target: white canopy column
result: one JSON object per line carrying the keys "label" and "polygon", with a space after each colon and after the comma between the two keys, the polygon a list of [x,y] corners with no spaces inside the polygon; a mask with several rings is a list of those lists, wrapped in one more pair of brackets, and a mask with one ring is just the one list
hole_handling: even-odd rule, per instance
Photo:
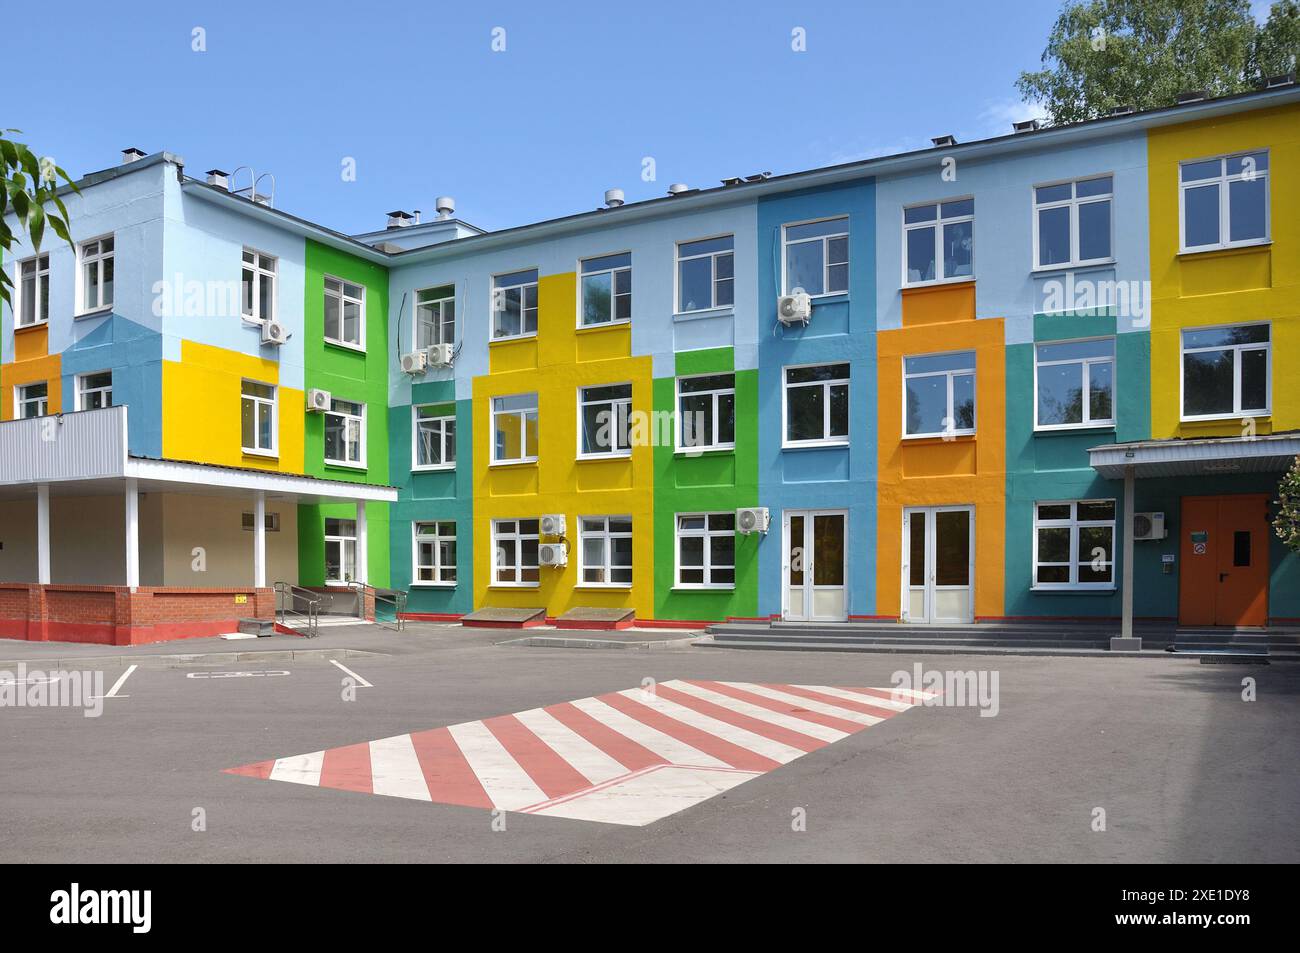
{"label": "white canopy column", "polygon": [[37,542],[38,584],[47,585],[51,583],[50,516],[49,483],[40,483],[37,488]]}
{"label": "white canopy column", "polygon": [[368,583],[367,563],[368,559],[366,504],[364,500],[357,500],[355,525],[356,529],[356,552],[355,581],[364,584]]}
{"label": "white canopy column", "polygon": [[254,524],[253,528],[254,544],[254,586],[258,588],[266,588],[266,495],[264,490],[258,489],[255,494]]}
{"label": "white canopy column", "polygon": [[140,585],[139,527],[139,498],[137,478],[129,477],[125,479],[125,551],[126,585],[134,589]]}

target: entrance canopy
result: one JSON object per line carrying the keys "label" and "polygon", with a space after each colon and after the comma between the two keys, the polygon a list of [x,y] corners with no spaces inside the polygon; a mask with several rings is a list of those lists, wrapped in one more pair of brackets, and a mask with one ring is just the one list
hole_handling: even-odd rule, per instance
{"label": "entrance canopy", "polygon": [[1156,440],[1104,445],[1089,449],[1090,464],[1101,476],[1121,480],[1130,467],[1135,478],[1224,475],[1283,471],[1290,467],[1293,459],[1300,454],[1300,431],[1244,437]]}

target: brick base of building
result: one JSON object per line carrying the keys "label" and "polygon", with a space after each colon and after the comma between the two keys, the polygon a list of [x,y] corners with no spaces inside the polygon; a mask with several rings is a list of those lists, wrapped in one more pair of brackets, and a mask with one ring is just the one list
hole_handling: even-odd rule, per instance
{"label": "brick base of building", "polygon": [[0,583],[0,638],[110,645],[131,645],[219,635],[236,631],[239,619],[273,620],[275,610],[275,591],[270,588],[213,588],[86,586],[62,584]]}

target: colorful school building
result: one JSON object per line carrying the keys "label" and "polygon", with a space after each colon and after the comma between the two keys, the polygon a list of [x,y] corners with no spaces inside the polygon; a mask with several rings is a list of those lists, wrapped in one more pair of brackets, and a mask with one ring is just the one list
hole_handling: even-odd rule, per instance
{"label": "colorful school building", "polygon": [[600,210],[490,233],[463,222],[443,197],[433,215],[391,212],[385,229],[347,236],[276,209],[268,178],[216,170],[196,178],[177,155],[128,150],[121,165],[86,176],[66,195],[75,247],[52,241],[3,263],[16,291],[0,322],[0,637],[122,644],[227,632],[241,619],[270,619],[277,599],[314,591],[366,614],[393,591],[410,619],[453,620],[484,610],[511,610],[526,622],[587,613],[666,627],[721,620],[892,621],[917,626],[1015,620],[1116,620],[1126,635],[1137,624],[1264,627],[1300,622],[1300,561],[1270,531],[1278,481],[1300,447],[1300,89],[1286,79],[1258,92],[1048,128],[1025,122],[1008,135],[966,144],[938,136],[934,148],[779,176],[760,174],[625,205],[615,189]]}

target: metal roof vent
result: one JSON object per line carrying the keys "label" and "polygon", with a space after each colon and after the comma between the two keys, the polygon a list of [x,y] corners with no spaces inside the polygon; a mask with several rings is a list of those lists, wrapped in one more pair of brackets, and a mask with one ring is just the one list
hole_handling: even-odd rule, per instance
{"label": "metal roof vent", "polygon": [[388,213],[387,229],[392,229],[408,227],[413,224],[413,216],[409,213],[403,210],[396,210]]}
{"label": "metal roof vent", "polygon": [[744,181],[743,177],[738,176],[725,178],[720,180],[724,187],[728,187],[740,184]]}
{"label": "metal roof vent", "polygon": [[435,199],[435,209],[440,220],[450,220],[454,215],[456,206],[454,198],[449,196],[440,196]]}
{"label": "metal roof vent", "polygon": [[207,184],[225,190],[229,191],[229,175],[226,171],[218,169],[212,169],[207,172]]}
{"label": "metal roof vent", "polygon": [[1294,85],[1296,81],[1296,73],[1293,69],[1292,71],[1267,77],[1264,83],[1264,89],[1271,89]]}
{"label": "metal roof vent", "polygon": [[949,134],[931,138],[934,147],[949,147],[957,145],[957,141],[953,135]]}
{"label": "metal roof vent", "polygon": [[605,191],[604,196],[604,200],[607,207],[614,208],[624,205],[625,201],[624,193],[622,189],[613,188]]}
{"label": "metal roof vent", "polygon": [[1110,117],[1116,117],[1130,115],[1136,111],[1134,105],[1128,104],[1126,105],[1119,105],[1112,108],[1107,115]]}
{"label": "metal roof vent", "polygon": [[1208,98],[1208,90],[1202,89],[1197,90],[1188,90],[1177,93],[1176,102],[1179,106],[1203,101]]}
{"label": "metal roof vent", "polygon": [[1013,123],[1013,133],[1020,134],[1038,131],[1041,127],[1041,120],[1035,119],[1024,120]]}
{"label": "metal roof vent", "polygon": [[690,190],[688,185],[684,183],[673,183],[668,187],[667,194],[673,196],[684,193]]}
{"label": "metal roof vent", "polygon": [[121,160],[122,164],[128,164],[136,161],[146,156],[145,152],[135,147],[129,147],[121,151]]}
{"label": "metal roof vent", "polygon": [[771,177],[771,171],[766,171],[750,175],[744,177],[744,181],[749,183],[763,181]]}

